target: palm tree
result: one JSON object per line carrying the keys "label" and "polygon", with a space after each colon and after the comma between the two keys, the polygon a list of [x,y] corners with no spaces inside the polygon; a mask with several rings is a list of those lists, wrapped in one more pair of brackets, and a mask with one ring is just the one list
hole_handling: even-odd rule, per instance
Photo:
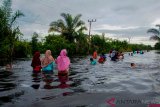
{"label": "palm tree", "polygon": [[61,33],[65,38],[71,42],[74,42],[74,40],[80,32],[83,32],[81,31],[88,29],[85,27],[85,23],[81,20],[80,21],[81,14],[79,14],[74,17],[71,15],[67,13],[68,14],[64,13],[61,13],[61,15],[63,18],[64,19],[60,19],[56,21],[51,22],[50,25],[49,32],[55,31]]}
{"label": "palm tree", "polygon": [[159,27],[159,29],[152,28],[147,30],[147,33],[153,33],[154,35],[150,37],[150,39],[157,40],[159,40],[160,41],[160,25],[156,25],[156,27]]}
{"label": "palm tree", "polygon": [[24,16],[24,14],[20,11],[19,10],[14,13],[13,12],[11,8],[12,1],[10,0],[4,0],[3,3],[3,4],[0,8],[0,43],[1,41],[0,47],[1,49],[4,53],[5,55],[7,52],[8,57],[10,60],[11,63],[12,61],[12,57],[14,49],[14,46],[17,39],[18,41],[19,36],[22,35],[18,26],[15,26],[15,24],[16,20],[22,16]]}

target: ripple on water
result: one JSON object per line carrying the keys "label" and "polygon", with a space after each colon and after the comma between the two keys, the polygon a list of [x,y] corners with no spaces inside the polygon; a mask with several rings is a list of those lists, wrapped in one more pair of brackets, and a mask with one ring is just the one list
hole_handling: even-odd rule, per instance
{"label": "ripple on water", "polygon": [[[16,61],[14,64],[15,69],[13,70],[14,72],[10,74],[0,73],[0,77],[6,77],[4,78],[0,78],[0,89],[1,93],[0,96],[0,100],[9,98],[5,96],[16,96],[11,98],[14,99],[18,98],[22,95],[23,100],[31,103],[38,100],[44,100],[43,98],[53,99],[61,97],[67,95],[67,93],[75,93],[69,95],[73,96],[77,93],[84,93],[88,92],[95,93],[110,93],[112,94],[117,93],[121,94],[124,93],[127,95],[135,95],[140,94],[151,96],[159,96],[160,92],[160,70],[159,72],[160,66],[160,54],[155,53],[155,50],[150,52],[143,54],[145,55],[136,54],[132,57],[125,54],[125,59],[117,62],[112,62],[108,56],[107,61],[103,64],[98,63],[94,66],[90,64],[89,60],[90,56],[82,57],[72,58],[71,63],[72,61],[69,77],[67,84],[67,88],[61,87],[59,79],[58,80],[57,71],[54,75],[52,81],[43,80],[42,75],[36,77],[32,75],[32,69],[30,66],[31,60]],[[135,69],[130,68],[130,63],[133,62],[137,65]],[[23,89],[23,93],[16,95],[14,94],[22,91]],[[11,99],[6,101],[11,102]]]}

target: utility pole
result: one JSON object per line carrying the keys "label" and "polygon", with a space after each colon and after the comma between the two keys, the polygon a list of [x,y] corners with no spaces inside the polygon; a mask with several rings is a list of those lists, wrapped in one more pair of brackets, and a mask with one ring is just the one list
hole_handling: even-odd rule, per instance
{"label": "utility pole", "polygon": [[89,24],[89,38],[91,36],[90,31],[91,33],[91,26],[92,22],[96,22],[96,19],[90,19],[92,20],[88,20]]}
{"label": "utility pole", "polygon": [[88,53],[90,53],[91,45],[91,32],[90,34],[91,30],[91,26],[92,22],[96,22],[96,19],[90,19],[92,20],[88,20],[89,24],[89,46]]}

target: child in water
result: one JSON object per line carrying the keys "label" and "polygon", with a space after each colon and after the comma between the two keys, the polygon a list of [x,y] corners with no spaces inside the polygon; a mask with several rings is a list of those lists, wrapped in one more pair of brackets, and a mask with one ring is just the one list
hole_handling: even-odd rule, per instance
{"label": "child in water", "polygon": [[92,65],[96,65],[96,61],[92,58],[90,58],[90,64]]}

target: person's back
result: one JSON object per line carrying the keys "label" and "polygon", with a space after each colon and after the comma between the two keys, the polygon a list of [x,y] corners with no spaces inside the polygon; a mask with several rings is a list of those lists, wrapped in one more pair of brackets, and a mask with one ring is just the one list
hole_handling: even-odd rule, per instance
{"label": "person's back", "polygon": [[106,60],[106,56],[103,52],[101,56],[102,58],[103,56],[104,60]]}
{"label": "person's back", "polygon": [[42,71],[43,71],[47,73],[48,72],[53,72],[54,60],[54,59],[51,54],[51,51],[49,50],[47,50],[45,54],[45,56],[42,60]]}
{"label": "person's back", "polygon": [[56,61],[57,65],[57,68],[59,72],[64,72],[62,71],[68,72],[69,70],[70,60],[68,56],[67,57],[67,53],[66,49],[62,49],[64,50],[61,50],[60,54],[57,59]]}
{"label": "person's back", "polygon": [[104,63],[106,61],[106,57],[104,53],[102,53],[98,61],[100,63]]}
{"label": "person's back", "polygon": [[94,51],[92,58],[93,56],[93,59],[97,59],[97,51]]}
{"label": "person's back", "polygon": [[41,65],[40,56],[40,52],[35,52],[35,53],[32,60],[31,66],[33,67],[33,71],[35,72],[39,72],[41,69]]}

